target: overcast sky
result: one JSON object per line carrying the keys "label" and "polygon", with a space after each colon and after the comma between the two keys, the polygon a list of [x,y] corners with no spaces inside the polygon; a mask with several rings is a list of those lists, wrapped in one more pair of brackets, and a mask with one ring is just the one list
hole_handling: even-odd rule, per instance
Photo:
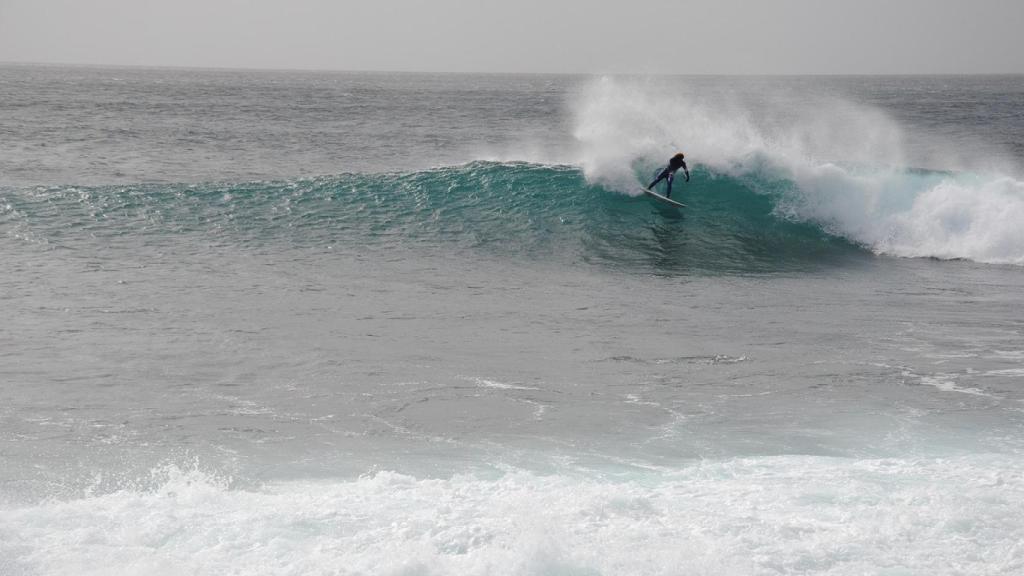
{"label": "overcast sky", "polygon": [[1024,73],[1024,0],[605,0],[197,0],[0,0],[0,61],[212,67],[235,67],[407,71],[583,72],[766,74],[794,73]]}

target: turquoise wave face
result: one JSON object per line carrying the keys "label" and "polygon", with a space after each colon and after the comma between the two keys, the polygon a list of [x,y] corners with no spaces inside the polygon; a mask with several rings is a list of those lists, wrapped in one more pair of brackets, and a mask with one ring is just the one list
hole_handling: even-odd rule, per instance
{"label": "turquoise wave face", "polygon": [[46,245],[69,247],[96,240],[107,243],[164,243],[182,237],[200,237],[206,241],[229,246],[257,246],[284,242],[293,247],[387,247],[393,245],[483,252],[497,255],[664,273],[757,273],[822,267],[866,256],[867,252],[812,225],[777,216],[770,182],[758,182],[760,193],[738,179],[696,170],[689,185],[677,179],[675,197],[689,206],[681,211],[642,196],[630,196],[588,183],[579,168],[518,163],[475,162],[467,165],[411,173],[349,174],[288,182],[186,185],[146,185],[88,188],[68,187],[0,192],[1,223],[7,234]]}

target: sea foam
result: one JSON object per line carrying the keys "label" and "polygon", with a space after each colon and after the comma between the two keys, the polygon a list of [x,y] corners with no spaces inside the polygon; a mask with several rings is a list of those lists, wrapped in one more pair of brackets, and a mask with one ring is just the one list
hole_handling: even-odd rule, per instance
{"label": "sea foam", "polygon": [[158,483],[67,501],[50,501],[0,511],[0,567],[6,575],[227,574],[383,574],[404,575],[635,574],[762,575],[786,573],[939,575],[946,574],[1012,574],[1024,570],[1024,533],[1019,519],[1024,513],[1024,470],[1019,459],[988,454],[946,459],[897,459],[867,460],[789,456],[703,461],[672,470],[614,477],[573,473],[542,475],[519,470],[444,478],[420,478],[387,471],[349,480],[276,482],[249,489],[201,472],[169,469]]}

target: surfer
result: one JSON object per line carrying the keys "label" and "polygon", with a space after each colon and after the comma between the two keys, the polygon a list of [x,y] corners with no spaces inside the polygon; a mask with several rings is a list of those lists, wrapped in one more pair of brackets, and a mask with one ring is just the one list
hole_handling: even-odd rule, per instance
{"label": "surfer", "polygon": [[665,197],[671,198],[672,185],[675,173],[682,167],[685,177],[685,181],[689,183],[690,177],[689,172],[684,159],[684,154],[680,152],[672,157],[667,165],[657,177],[647,188],[650,190],[659,182],[663,180],[667,180],[667,185]]}

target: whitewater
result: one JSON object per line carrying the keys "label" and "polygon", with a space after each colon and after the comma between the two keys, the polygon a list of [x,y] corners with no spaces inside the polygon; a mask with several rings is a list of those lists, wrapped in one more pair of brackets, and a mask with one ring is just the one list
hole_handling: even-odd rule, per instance
{"label": "whitewater", "polygon": [[[1024,175],[1024,80],[1020,77],[614,77],[317,73],[3,66],[0,73],[0,297],[0,574],[828,574],[1020,574],[1024,568]],[[693,178],[676,180],[673,196],[689,206],[680,212],[645,199],[638,189],[678,150],[685,151]]]}

